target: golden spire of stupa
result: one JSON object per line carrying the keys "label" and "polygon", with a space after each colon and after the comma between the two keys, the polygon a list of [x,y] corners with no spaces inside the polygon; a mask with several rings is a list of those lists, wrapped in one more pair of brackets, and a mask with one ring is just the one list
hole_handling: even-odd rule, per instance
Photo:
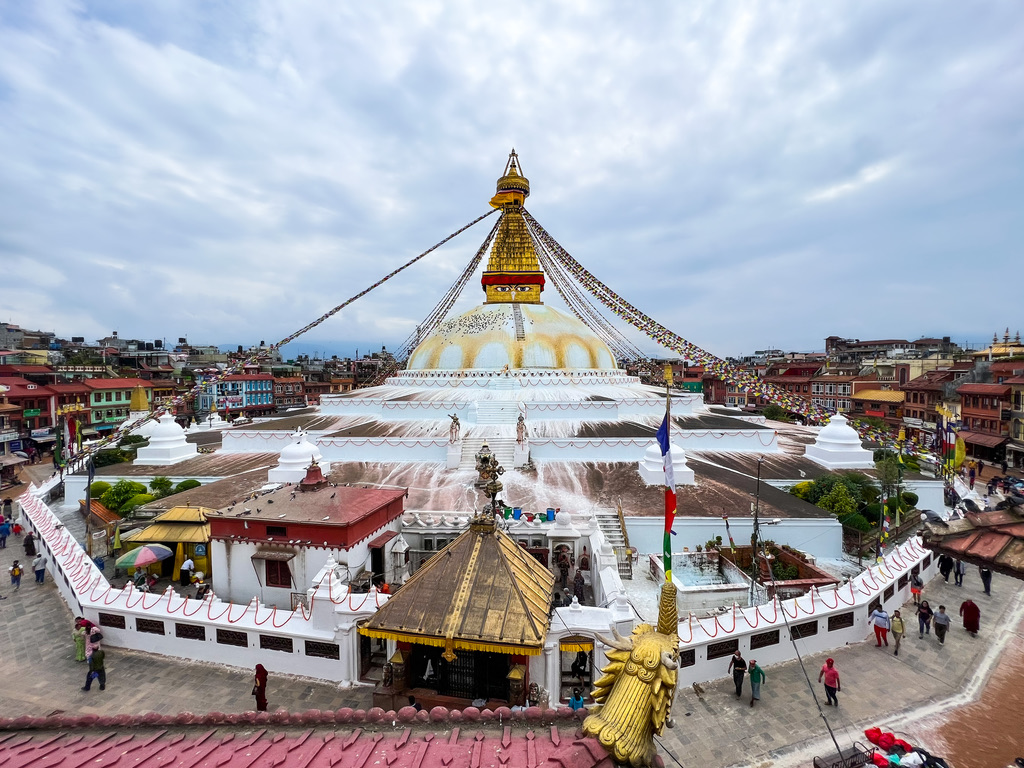
{"label": "golden spire of stupa", "polygon": [[130,412],[149,412],[150,410],[146,392],[142,385],[137,385],[132,392],[129,408]]}
{"label": "golden spire of stupa", "polygon": [[489,203],[494,207],[501,209],[502,215],[483,277],[482,282],[486,295],[486,303],[541,303],[541,294],[544,284],[544,278],[534,246],[522,214],[525,198],[529,196],[529,181],[520,172],[517,153],[512,149],[503,176],[498,180],[496,194]]}

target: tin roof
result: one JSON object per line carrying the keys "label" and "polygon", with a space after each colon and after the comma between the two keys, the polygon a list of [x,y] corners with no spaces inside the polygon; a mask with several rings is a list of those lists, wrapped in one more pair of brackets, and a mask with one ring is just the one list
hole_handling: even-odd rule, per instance
{"label": "tin roof", "polygon": [[866,389],[853,394],[851,399],[858,400],[897,403],[902,403],[905,399],[905,393],[901,391],[870,389]]}

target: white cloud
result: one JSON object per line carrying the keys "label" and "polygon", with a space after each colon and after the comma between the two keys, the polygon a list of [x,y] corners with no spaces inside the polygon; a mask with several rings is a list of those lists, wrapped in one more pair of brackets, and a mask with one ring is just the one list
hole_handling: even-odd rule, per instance
{"label": "white cloud", "polygon": [[[1019,255],[1011,224],[1021,208],[1019,105],[1024,75],[1017,63],[1024,41],[1024,11],[1011,4],[969,8],[951,4],[921,9],[880,2],[795,2],[782,5],[559,3],[490,7],[467,1],[337,4],[312,0],[151,3],[145,9],[91,0],[7,5],[0,23],[0,281],[27,259],[44,283],[2,302],[14,321],[87,336],[117,327],[123,335],[239,343],[284,337],[484,211],[509,146],[516,145],[533,186],[530,211],[583,263],[649,314],[720,355],[765,346],[820,347],[823,335],[910,335],[904,305],[875,291],[879,273],[895,293],[915,297],[915,326],[937,333],[988,333],[1009,323],[1004,302],[987,302],[955,321],[940,297],[960,259],[983,253],[990,270],[1008,270]],[[309,334],[312,342],[396,343],[427,314],[471,257],[488,226],[484,223]],[[844,285],[843,305],[821,286]],[[463,302],[479,301],[479,286],[472,284]]]}
{"label": "white cloud", "polygon": [[893,162],[887,161],[874,164],[864,168],[860,171],[850,180],[836,184],[812,193],[805,198],[807,202],[826,202],[856,192],[889,176],[895,166]]}

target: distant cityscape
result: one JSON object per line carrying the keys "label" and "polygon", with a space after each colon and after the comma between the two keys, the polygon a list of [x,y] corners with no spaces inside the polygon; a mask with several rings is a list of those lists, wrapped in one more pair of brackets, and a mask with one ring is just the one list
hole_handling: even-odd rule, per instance
{"label": "distant cityscape", "polygon": [[[64,339],[51,332],[31,330],[0,322],[0,479],[5,485],[12,481],[16,463],[52,452],[61,418],[73,418],[86,439],[101,436],[129,417],[132,394],[141,387],[152,410],[259,351],[259,360],[205,389],[199,397],[174,408],[175,419],[185,425],[216,410],[222,418],[252,418],[319,404],[321,396],[377,384],[400,364],[385,348],[355,358],[301,356],[285,361],[278,350],[264,346],[225,352],[216,345],[192,344],[182,336],[173,344],[120,337],[117,332],[90,343],[80,336]],[[788,353],[778,349],[761,350],[730,362],[790,394],[820,407],[905,432],[927,447],[942,422],[956,425],[970,457],[1024,468],[1024,343],[1007,329],[984,347],[970,350],[944,338],[862,340],[828,336],[822,353]],[[658,365],[672,364],[677,387],[703,393],[705,402],[761,413],[773,403],[716,378],[684,360],[620,361],[629,372],[651,380]],[[799,414],[769,412],[780,418],[800,418]]]}

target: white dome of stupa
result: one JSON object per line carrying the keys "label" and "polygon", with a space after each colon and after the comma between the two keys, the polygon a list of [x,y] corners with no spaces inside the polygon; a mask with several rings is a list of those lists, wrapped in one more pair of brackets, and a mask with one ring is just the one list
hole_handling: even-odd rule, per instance
{"label": "white dome of stupa", "polygon": [[149,434],[149,445],[138,449],[134,464],[157,466],[174,464],[198,455],[198,450],[196,445],[187,442],[184,429],[178,424],[170,413],[165,412],[159,418]]}
{"label": "white dome of stupa", "polygon": [[849,469],[870,468],[874,466],[872,451],[863,447],[860,437],[854,428],[850,426],[847,419],[841,414],[837,413],[831,417],[830,422],[819,431],[815,443],[806,447],[804,456],[829,469]]}
{"label": "white dome of stupa", "polygon": [[576,370],[615,370],[617,366],[612,352],[600,338],[578,319],[545,304],[509,303],[493,303],[482,305],[443,323],[417,346],[409,360],[408,370],[502,370],[507,366],[511,369]]}
{"label": "white dome of stupa", "polygon": [[307,433],[300,429],[291,435],[291,440],[281,452],[277,467],[268,471],[268,482],[275,483],[298,482],[305,478],[307,468],[314,462],[320,465],[322,472],[326,475],[330,470],[330,464],[322,461],[322,454],[318,446],[314,443],[309,442]]}
{"label": "white dome of stupa", "polygon": [[[639,463],[638,469],[641,476],[648,485],[664,485],[665,481],[664,463],[660,446],[656,441],[646,449],[644,456]],[[694,472],[687,466],[684,449],[672,442],[670,447],[675,481],[675,485],[696,485]]]}

